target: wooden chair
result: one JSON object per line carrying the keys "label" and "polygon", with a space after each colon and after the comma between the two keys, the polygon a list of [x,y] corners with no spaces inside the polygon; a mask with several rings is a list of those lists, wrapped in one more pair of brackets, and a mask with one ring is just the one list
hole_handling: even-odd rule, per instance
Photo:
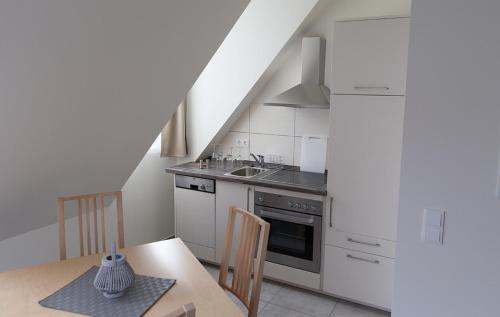
{"label": "wooden chair", "polygon": [[79,241],[80,243],[80,256],[84,256],[83,211],[83,204],[85,208],[87,253],[88,255],[92,255],[91,228],[91,219],[90,214],[92,209],[93,217],[93,231],[94,235],[95,253],[99,253],[98,216],[98,206],[97,202],[99,201],[101,214],[101,224],[102,252],[106,252],[105,216],[104,212],[105,208],[104,199],[109,196],[114,197],[116,201],[117,215],[118,241],[118,248],[124,248],[124,228],[123,215],[122,192],[118,191],[116,192],[108,192],[92,194],[62,197],[57,198],[57,210],[59,229],[60,260],[66,260],[66,254],[65,219],[65,202],[72,201],[76,201],[78,208]]}
{"label": "wooden chair", "polygon": [[186,304],[181,307],[170,313],[163,317],[195,317],[196,310],[194,305],[193,303],[190,303]]}
{"label": "wooden chair", "polygon": [[[266,255],[270,225],[260,218],[240,208],[230,207],[225,239],[224,252],[220,268],[219,285],[234,294],[248,309],[248,316],[253,317],[257,316],[259,302],[263,276],[263,271]],[[233,274],[233,279],[231,285],[227,285],[227,279],[231,254],[232,243],[236,217],[238,214],[242,217],[241,222],[239,240]],[[249,299],[249,292],[251,286],[251,295]],[[253,280],[252,277],[252,266],[253,268]]]}

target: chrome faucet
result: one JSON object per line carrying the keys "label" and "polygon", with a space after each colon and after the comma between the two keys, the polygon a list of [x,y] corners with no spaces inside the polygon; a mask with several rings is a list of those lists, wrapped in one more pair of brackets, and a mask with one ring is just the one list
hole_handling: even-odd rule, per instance
{"label": "chrome faucet", "polygon": [[256,154],[250,153],[250,156],[252,156],[254,160],[258,163],[259,166],[263,168],[265,166],[264,157],[263,155],[256,155],[258,156],[254,155]]}

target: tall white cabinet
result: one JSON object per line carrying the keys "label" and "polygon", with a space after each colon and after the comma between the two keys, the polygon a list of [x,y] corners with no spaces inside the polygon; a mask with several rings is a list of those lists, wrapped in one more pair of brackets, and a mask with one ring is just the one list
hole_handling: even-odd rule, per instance
{"label": "tall white cabinet", "polygon": [[392,301],[393,273],[396,239],[401,153],[405,96],[405,86],[409,28],[409,18],[380,18],[354,21],[340,21],[335,23],[334,38],[330,131],[329,144],[327,216],[325,236],[323,291],[384,309],[390,310]]}

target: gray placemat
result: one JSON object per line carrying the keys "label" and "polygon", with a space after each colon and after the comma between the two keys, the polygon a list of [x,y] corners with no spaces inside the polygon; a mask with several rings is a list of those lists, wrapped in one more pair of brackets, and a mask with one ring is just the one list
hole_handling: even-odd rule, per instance
{"label": "gray placemat", "polygon": [[93,281],[98,270],[98,266],[94,266],[82,275],[51,295],[39,302],[43,306],[50,308],[86,315],[98,317],[118,316],[129,317],[138,317],[144,315],[149,308],[167,291],[175,284],[175,280],[145,276],[141,275],[136,275],[135,282],[122,297],[115,299],[107,299],[97,290],[93,286]]}

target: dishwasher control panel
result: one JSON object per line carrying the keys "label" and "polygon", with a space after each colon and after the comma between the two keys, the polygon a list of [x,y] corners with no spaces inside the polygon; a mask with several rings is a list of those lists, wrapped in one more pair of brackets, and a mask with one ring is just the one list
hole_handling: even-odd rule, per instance
{"label": "dishwasher control panel", "polygon": [[215,180],[196,177],[180,175],[175,175],[175,186],[179,188],[183,188],[198,191],[210,193],[215,193]]}

